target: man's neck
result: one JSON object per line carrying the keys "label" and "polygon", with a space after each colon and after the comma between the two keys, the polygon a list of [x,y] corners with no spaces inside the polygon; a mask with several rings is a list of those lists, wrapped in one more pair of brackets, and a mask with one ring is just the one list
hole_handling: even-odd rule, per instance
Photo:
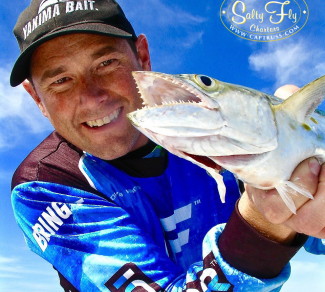
{"label": "man's neck", "polygon": [[163,173],[167,166],[167,159],[166,150],[159,146],[157,146],[154,142],[150,141],[147,144],[123,156],[113,160],[107,161],[109,163],[119,169],[125,172],[129,175],[136,177],[147,177],[158,176]]}

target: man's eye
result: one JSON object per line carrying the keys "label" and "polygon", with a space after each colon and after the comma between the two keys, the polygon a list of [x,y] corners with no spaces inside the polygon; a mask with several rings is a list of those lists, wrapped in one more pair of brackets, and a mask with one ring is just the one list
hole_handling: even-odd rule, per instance
{"label": "man's eye", "polygon": [[52,83],[56,84],[62,84],[70,79],[68,77],[64,77],[59,79],[56,81]]}
{"label": "man's eye", "polygon": [[115,59],[108,59],[110,60],[106,60],[101,63],[100,66],[103,67],[107,66],[113,63]]}

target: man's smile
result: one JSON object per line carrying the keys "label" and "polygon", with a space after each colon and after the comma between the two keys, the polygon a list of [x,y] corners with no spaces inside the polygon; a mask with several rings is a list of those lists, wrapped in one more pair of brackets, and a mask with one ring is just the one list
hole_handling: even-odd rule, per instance
{"label": "man's smile", "polygon": [[104,125],[106,125],[117,119],[122,109],[121,107],[117,109],[109,115],[101,119],[99,119],[88,121],[85,124],[90,127],[92,128],[95,127],[100,127]]}

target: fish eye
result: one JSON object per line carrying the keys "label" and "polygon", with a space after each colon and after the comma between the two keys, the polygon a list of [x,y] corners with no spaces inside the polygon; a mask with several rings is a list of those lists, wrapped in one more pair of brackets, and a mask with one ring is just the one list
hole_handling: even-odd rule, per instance
{"label": "fish eye", "polygon": [[216,84],[215,80],[208,76],[204,75],[195,75],[195,80],[197,84],[206,89],[213,89],[215,88],[217,84]]}

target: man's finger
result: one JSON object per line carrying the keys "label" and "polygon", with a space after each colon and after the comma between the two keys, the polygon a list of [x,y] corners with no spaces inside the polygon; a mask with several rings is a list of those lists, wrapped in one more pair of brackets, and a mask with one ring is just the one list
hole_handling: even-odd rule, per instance
{"label": "man's finger", "polygon": [[320,177],[320,181],[318,185],[317,191],[314,196],[314,200],[309,201],[300,208],[296,216],[291,217],[286,224],[289,227],[296,230],[297,232],[321,238],[325,238],[325,184],[325,167],[322,167],[322,169]]}
{"label": "man's finger", "polygon": [[[298,186],[307,191],[313,195],[317,192],[318,182],[319,178],[318,177],[321,167],[319,163],[316,158],[311,158],[306,160],[298,165],[298,166],[294,171],[291,177],[290,181],[294,183]],[[299,194],[294,199],[297,210],[309,200],[307,197],[306,197]]]}
{"label": "man's finger", "polygon": [[[280,224],[285,222],[293,215],[279,195],[275,189],[267,191],[259,190],[249,186],[247,186],[247,192],[254,203],[256,207],[265,217],[269,221],[274,224]],[[300,163],[293,173],[290,180],[291,181],[300,187],[308,191],[312,194],[316,193],[318,181],[318,175],[320,168],[320,166],[318,162],[315,158],[311,158]],[[294,202],[297,210],[309,200],[308,198],[293,191],[290,195]]]}

